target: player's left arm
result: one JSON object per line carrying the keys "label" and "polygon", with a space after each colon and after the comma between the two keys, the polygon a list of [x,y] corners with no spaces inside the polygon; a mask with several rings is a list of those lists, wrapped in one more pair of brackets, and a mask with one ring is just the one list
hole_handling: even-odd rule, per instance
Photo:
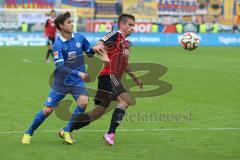
{"label": "player's left arm", "polygon": [[126,69],[127,70],[125,70],[128,75],[132,77],[132,79],[136,82],[137,86],[141,89],[143,89],[143,84],[141,80],[137,78],[137,77],[133,71],[130,65],[128,64],[127,63]]}

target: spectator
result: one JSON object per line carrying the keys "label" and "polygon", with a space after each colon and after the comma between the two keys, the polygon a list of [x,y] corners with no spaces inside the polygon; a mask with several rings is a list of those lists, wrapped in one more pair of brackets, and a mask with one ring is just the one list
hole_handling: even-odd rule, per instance
{"label": "spectator", "polygon": [[106,32],[106,24],[105,23],[101,23],[99,26],[99,32]]}
{"label": "spectator", "polygon": [[118,29],[118,25],[116,21],[114,21],[112,25],[112,31],[117,31]]}
{"label": "spectator", "polygon": [[235,22],[232,28],[233,33],[238,33],[238,26]]}
{"label": "spectator", "polygon": [[28,24],[25,22],[24,21],[21,25],[21,31],[24,33],[28,32]]}
{"label": "spectator", "polygon": [[157,23],[153,23],[151,27],[151,32],[153,33],[157,33],[158,31],[158,24]]}
{"label": "spectator", "polygon": [[217,22],[215,20],[213,23],[212,29],[212,33],[218,33],[219,31],[219,26]]}
{"label": "spectator", "polygon": [[183,31],[183,24],[182,23],[178,23],[177,25],[176,23],[176,29],[177,33],[181,34]]}
{"label": "spectator", "polygon": [[199,32],[202,33],[206,33],[207,31],[207,27],[204,21],[202,21],[202,22],[199,26]]}

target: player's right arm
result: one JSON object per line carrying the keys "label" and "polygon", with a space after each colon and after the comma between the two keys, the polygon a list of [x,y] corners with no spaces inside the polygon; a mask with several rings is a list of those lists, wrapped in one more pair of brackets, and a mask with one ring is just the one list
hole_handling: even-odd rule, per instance
{"label": "player's right arm", "polygon": [[102,58],[103,63],[109,63],[110,61],[107,55],[107,52],[103,44],[98,43],[97,45],[91,47],[90,43],[89,42],[86,38],[82,36],[83,38],[83,42],[82,46],[83,50],[87,55],[87,56],[92,57],[95,53],[101,56]]}
{"label": "player's right arm", "polygon": [[89,77],[88,73],[86,73],[75,70],[69,68],[64,65],[64,60],[62,52],[62,48],[61,44],[55,43],[53,48],[54,50],[53,54],[54,62],[56,67],[56,71],[57,70],[60,72],[67,74],[73,74],[81,77],[84,81],[88,82],[90,81],[90,77]]}
{"label": "player's right arm", "polygon": [[103,48],[105,52],[98,52],[99,54],[102,58],[103,63],[105,63],[105,64],[110,62],[110,60],[107,54],[107,51],[109,48],[112,49],[112,47],[117,47],[116,42],[117,44],[118,32],[114,31],[107,33],[106,35],[97,42],[96,46],[99,46],[99,48]]}
{"label": "player's right arm", "polygon": [[103,63],[108,64],[110,61],[109,57],[108,57],[106,48],[103,42],[102,41],[98,41],[96,45],[92,47],[94,49],[98,52],[96,52],[101,58]]}

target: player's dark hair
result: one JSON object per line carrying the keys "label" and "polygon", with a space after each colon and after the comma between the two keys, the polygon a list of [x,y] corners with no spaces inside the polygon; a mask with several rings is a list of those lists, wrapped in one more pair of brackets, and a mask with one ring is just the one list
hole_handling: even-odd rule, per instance
{"label": "player's dark hair", "polygon": [[56,12],[53,8],[50,12],[50,13],[55,12]]}
{"label": "player's dark hair", "polygon": [[133,15],[129,14],[124,14],[124,13],[120,15],[118,19],[118,26],[120,23],[121,22],[125,24],[126,23],[128,18],[133,19],[131,20],[135,21],[135,17]]}
{"label": "player's dark hair", "polygon": [[62,13],[58,15],[54,21],[55,25],[58,30],[60,30],[60,24],[63,24],[65,20],[71,17],[71,16],[70,12],[64,12],[66,13]]}

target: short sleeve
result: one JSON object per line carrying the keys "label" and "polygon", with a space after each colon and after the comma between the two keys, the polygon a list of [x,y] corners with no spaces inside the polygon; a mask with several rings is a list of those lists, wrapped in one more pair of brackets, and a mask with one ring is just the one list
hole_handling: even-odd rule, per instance
{"label": "short sleeve", "polygon": [[84,37],[83,36],[83,41],[82,48],[85,53],[90,57],[91,57],[95,54],[94,53],[93,49],[92,49],[90,44],[88,40]]}
{"label": "short sleeve", "polygon": [[102,41],[103,41],[105,45],[109,44],[114,43],[117,41],[118,36],[118,32],[117,31],[114,31],[110,32],[104,36],[104,37],[99,40]]}
{"label": "short sleeve", "polygon": [[63,54],[62,53],[62,45],[58,43],[55,43],[53,47],[53,57],[56,68],[57,67],[63,64],[64,64]]}

